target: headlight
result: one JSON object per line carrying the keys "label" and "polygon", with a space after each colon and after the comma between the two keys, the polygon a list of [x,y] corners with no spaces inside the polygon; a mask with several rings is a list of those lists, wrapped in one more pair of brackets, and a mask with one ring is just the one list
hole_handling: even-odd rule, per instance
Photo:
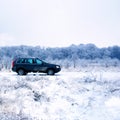
{"label": "headlight", "polygon": [[57,65],[56,68],[60,68],[61,67]]}

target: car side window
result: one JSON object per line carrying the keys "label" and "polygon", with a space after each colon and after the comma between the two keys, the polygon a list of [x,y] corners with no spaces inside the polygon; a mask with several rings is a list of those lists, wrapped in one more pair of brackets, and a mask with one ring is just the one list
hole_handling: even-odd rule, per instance
{"label": "car side window", "polygon": [[33,64],[33,59],[28,59],[28,63]]}
{"label": "car side window", "polygon": [[36,59],[36,64],[37,64],[41,65],[42,63],[42,61],[38,59]]}
{"label": "car side window", "polygon": [[33,64],[33,59],[29,58],[31,59],[25,59],[25,63]]}

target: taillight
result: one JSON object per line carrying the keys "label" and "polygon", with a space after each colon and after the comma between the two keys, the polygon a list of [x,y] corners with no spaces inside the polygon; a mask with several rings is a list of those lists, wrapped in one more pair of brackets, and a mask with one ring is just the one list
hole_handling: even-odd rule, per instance
{"label": "taillight", "polygon": [[12,67],[14,67],[14,61],[12,61]]}

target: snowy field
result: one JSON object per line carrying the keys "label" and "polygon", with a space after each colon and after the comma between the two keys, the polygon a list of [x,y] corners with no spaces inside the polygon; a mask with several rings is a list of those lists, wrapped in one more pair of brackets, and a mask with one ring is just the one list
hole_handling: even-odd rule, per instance
{"label": "snowy field", "polygon": [[95,72],[89,71],[79,71],[73,72],[63,71],[59,73],[54,76],[48,76],[45,74],[29,74],[26,76],[19,76],[15,73],[2,71],[0,73],[0,120],[120,120],[120,69],[116,70],[108,70],[93,71]]}

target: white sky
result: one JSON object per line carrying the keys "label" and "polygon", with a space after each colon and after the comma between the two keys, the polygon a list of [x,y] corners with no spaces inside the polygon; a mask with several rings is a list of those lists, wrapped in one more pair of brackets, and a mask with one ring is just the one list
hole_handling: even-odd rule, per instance
{"label": "white sky", "polygon": [[54,47],[68,46],[72,44],[80,44],[93,43],[97,45],[99,47],[105,47],[109,46],[118,45],[120,46],[120,0],[0,0],[0,46],[23,45],[30,45],[37,46],[35,45]]}

